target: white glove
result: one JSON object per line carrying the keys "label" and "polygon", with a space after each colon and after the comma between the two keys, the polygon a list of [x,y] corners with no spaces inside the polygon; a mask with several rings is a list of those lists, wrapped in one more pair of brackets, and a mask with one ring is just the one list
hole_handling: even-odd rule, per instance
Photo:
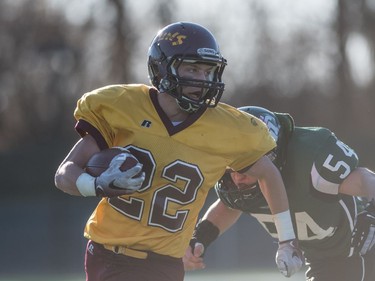
{"label": "white glove", "polygon": [[283,242],[279,242],[279,246],[277,251],[275,260],[278,268],[285,277],[289,277],[299,271],[304,264],[304,257],[302,252],[299,248],[297,239],[285,241]]}
{"label": "white glove", "polygon": [[133,167],[126,171],[121,171],[120,168],[122,164],[125,160],[128,154],[126,153],[121,153],[113,158],[107,170],[106,170],[99,176],[95,180],[95,191],[97,196],[102,197],[112,197],[124,195],[133,193],[140,189],[145,178],[145,173],[141,171],[143,166],[139,163]]}

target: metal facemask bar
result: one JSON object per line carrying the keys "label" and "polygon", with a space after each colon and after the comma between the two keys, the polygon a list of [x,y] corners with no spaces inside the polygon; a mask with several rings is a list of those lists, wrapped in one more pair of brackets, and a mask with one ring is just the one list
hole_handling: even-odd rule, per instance
{"label": "metal facemask bar", "polygon": [[[178,57],[174,57],[169,61],[167,68],[167,75],[161,82],[161,91],[166,92],[176,98],[177,102],[182,109],[189,112],[193,112],[204,106],[209,107],[215,107],[219,101],[224,91],[225,84],[221,81],[221,75],[224,69],[225,64],[216,61],[193,58],[186,58],[182,59]],[[178,73],[178,69],[183,62],[194,63],[200,63],[214,66],[215,68],[209,80],[203,80],[181,77]],[[197,88],[197,92],[200,91],[200,99],[191,99],[183,94],[183,87],[192,87]]]}
{"label": "metal facemask bar", "polygon": [[226,173],[221,179],[215,186],[215,189],[218,196],[224,204],[231,208],[240,210],[246,212],[250,212],[259,206],[263,206],[268,205],[259,187],[258,183],[256,183],[238,188],[231,178],[230,173]]}

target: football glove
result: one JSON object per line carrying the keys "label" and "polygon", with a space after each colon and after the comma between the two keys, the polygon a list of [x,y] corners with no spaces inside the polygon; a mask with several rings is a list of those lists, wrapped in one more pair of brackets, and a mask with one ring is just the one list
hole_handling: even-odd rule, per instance
{"label": "football glove", "polygon": [[361,254],[359,255],[364,255],[374,247],[375,243],[375,209],[374,200],[372,200],[367,206],[364,211],[360,212],[357,216],[355,226],[353,231],[351,243],[353,248],[355,252]]}
{"label": "football glove", "polygon": [[96,196],[101,197],[113,197],[130,194],[135,192],[141,188],[142,184],[145,179],[145,173],[141,172],[142,168],[142,164],[139,163],[133,167],[126,171],[121,171],[120,168],[127,156],[127,153],[121,153],[113,158],[108,168],[99,176],[95,180],[95,188]]}
{"label": "football glove", "polygon": [[279,242],[279,246],[276,255],[275,261],[279,270],[285,277],[289,277],[299,271],[304,264],[304,260],[303,252],[299,248],[297,239],[292,239],[294,240],[290,240]]}
{"label": "football glove", "polygon": [[203,257],[204,253],[207,249],[210,244],[218,237],[220,232],[217,226],[214,225],[214,224],[207,220],[202,220],[204,221],[199,221],[196,226],[193,236],[189,243],[191,247],[193,255],[194,253],[195,247],[199,246],[199,250],[201,254],[200,256]]}

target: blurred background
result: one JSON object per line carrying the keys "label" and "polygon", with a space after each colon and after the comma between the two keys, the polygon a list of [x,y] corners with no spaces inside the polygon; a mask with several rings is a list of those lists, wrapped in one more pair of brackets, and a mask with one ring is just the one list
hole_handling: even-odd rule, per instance
{"label": "blurred background", "polygon": [[[99,200],[68,196],[54,187],[53,179],[56,168],[79,137],[74,130],[73,112],[77,100],[83,93],[108,84],[129,83],[149,83],[147,75],[147,49],[153,37],[161,27],[176,21],[194,21],[207,27],[215,34],[228,65],[224,74],[226,89],[222,101],[235,106],[256,105],[275,111],[291,113],[298,126],[325,126],[333,130],[338,137],[355,149],[360,157],[360,164],[375,170],[375,93],[375,62],[374,57],[375,35],[375,0],[230,0],[23,0],[2,0],[0,4],[0,181],[1,185],[0,210],[0,277],[9,278],[22,275],[29,281],[31,276],[52,275],[64,276],[75,275],[84,278],[83,260],[86,241],[82,236],[84,224]],[[211,245],[206,257],[207,271],[248,268],[270,268],[275,271],[274,260],[275,244],[252,218],[244,215],[236,225]],[[206,207],[217,198],[212,191],[207,201]]]}

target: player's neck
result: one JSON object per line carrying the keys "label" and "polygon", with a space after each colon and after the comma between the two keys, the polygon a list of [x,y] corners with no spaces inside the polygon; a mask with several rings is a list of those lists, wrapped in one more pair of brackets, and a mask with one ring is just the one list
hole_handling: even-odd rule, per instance
{"label": "player's neck", "polygon": [[189,115],[190,114],[186,112],[181,109],[176,102],[176,100],[172,97],[167,94],[160,94],[159,92],[158,96],[158,100],[161,107],[166,114],[172,122],[181,122],[185,120]]}

